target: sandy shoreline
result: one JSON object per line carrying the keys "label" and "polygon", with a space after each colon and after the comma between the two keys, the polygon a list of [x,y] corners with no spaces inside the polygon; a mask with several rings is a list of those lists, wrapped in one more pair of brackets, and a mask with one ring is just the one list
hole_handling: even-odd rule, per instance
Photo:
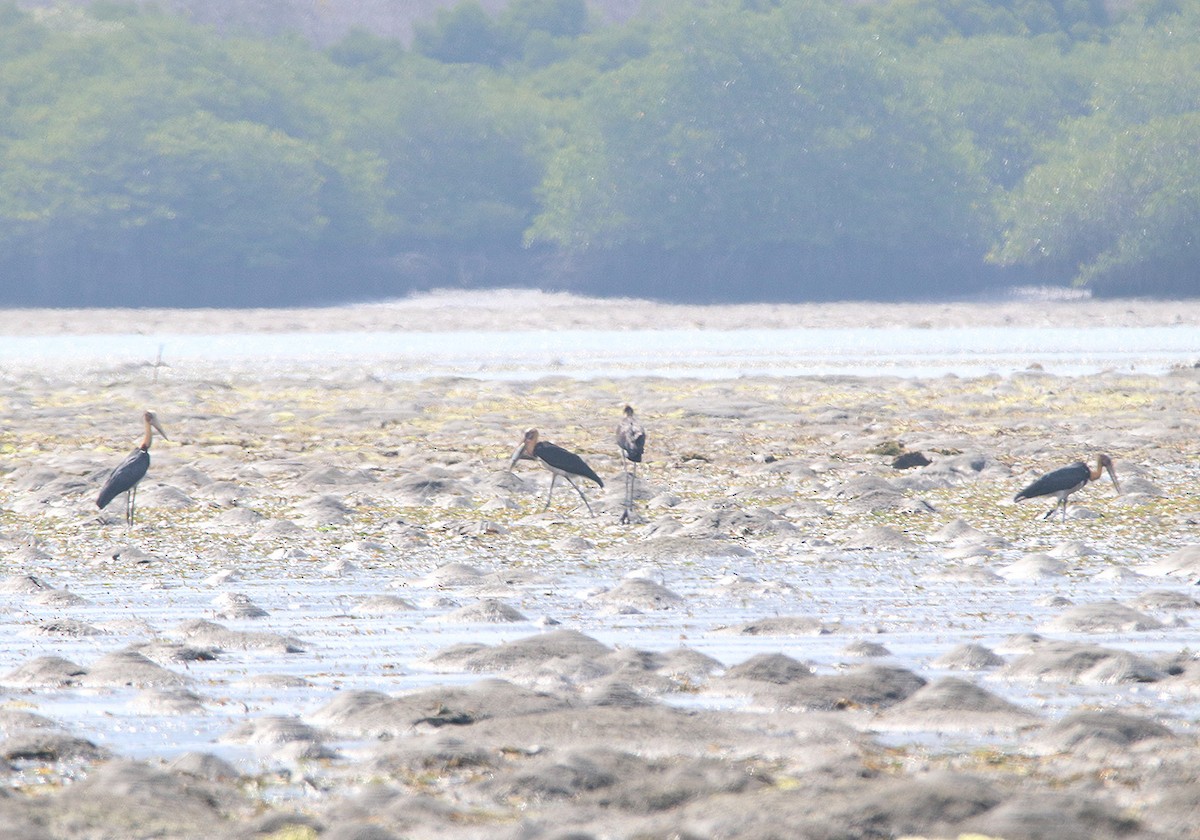
{"label": "sandy shoreline", "polygon": [[[922,378],[812,377],[395,380],[366,364],[331,363],[304,377],[204,369],[25,370],[4,379],[0,473],[0,836],[27,838],[502,838],[958,838],[1200,838],[1200,536],[1200,443],[1196,436],[1200,371]],[[105,475],[138,438],[140,409],[155,407],[171,440],[155,440],[132,531],[120,524],[120,501],[99,516],[92,500]],[[584,485],[595,519],[562,483],[543,514],[549,475],[529,462],[505,469],[522,430],[531,425],[586,458],[607,486]],[[1106,478],[1077,493],[1067,522],[1041,519],[1051,499],[1014,504],[1011,497],[1038,474],[1102,450],[1115,458],[1122,494]],[[635,404],[650,433],[633,526],[620,525],[622,476],[612,432],[624,403]],[[452,324],[456,315],[434,298],[347,315],[357,324]],[[805,309],[805,316],[890,324],[896,308],[852,305]],[[537,308],[526,298],[457,308],[511,326]],[[590,322],[597,305],[553,296],[566,324]],[[229,329],[297,329],[253,312]],[[922,451],[932,463],[905,471],[892,467],[896,451]],[[747,324],[761,312],[705,312],[706,323]],[[1168,306],[1131,307],[1122,318],[1167,318]],[[170,313],[154,329],[184,329],[190,315]],[[330,321],[324,311],[295,317],[308,330]],[[72,316],[59,329],[93,329]],[[629,315],[612,304],[609,325]]]}
{"label": "sandy shoreline", "polygon": [[1167,326],[1200,323],[1200,299],[1181,301],[1117,300],[1011,300],[941,303],[841,303],[709,306],[675,305],[625,299],[588,299],[564,293],[506,290],[483,292],[441,291],[390,302],[320,308],[239,310],[89,309],[0,309],[0,334],[15,335],[291,332],[576,329],[729,329],[860,326],[881,327],[1050,326]]}

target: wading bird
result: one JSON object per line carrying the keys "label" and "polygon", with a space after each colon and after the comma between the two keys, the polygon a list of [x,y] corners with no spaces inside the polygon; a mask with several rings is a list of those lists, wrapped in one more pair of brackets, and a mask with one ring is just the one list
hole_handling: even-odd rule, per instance
{"label": "wading bird", "polygon": [[1118,493],[1120,488],[1111,457],[1102,454],[1097,456],[1096,467],[1090,470],[1086,463],[1081,461],[1053,471],[1039,478],[1017,494],[1013,500],[1017,502],[1031,498],[1046,496],[1056,496],[1059,502],[1042,517],[1047,520],[1060,506],[1062,511],[1062,519],[1065,523],[1067,499],[1072,493],[1081,489],[1091,481],[1096,481],[1102,476],[1103,470],[1107,471]]}
{"label": "wading bird", "polygon": [[[630,521],[636,479],[637,465],[642,461],[646,439],[645,429],[636,418],[632,406],[626,405],[623,410],[624,416],[617,428],[617,443],[622,455],[622,460],[625,482],[625,494],[624,509],[620,522],[624,524]],[[629,463],[633,464],[631,473]]]}
{"label": "wading bird", "polygon": [[539,440],[539,434],[536,428],[531,428],[526,431],[522,442],[513,453],[509,468],[510,472],[518,461],[523,459],[539,461],[552,475],[549,492],[543,512],[549,508],[556,480],[560,476],[564,478],[575,488],[592,517],[594,513],[582,491],[571,476],[587,478],[603,488],[604,483],[596,473],[577,455],[552,443]]}
{"label": "wading bird", "polygon": [[139,446],[132,451],[127,458],[112,471],[102,488],[96,502],[100,509],[105,508],[114,498],[122,493],[126,493],[126,521],[128,526],[132,526],[134,519],[135,502],[137,485],[147,472],[150,462],[149,450],[151,446],[153,431],[157,430],[164,439],[170,440],[159,424],[155,412],[145,410],[143,417],[145,428],[143,439]]}

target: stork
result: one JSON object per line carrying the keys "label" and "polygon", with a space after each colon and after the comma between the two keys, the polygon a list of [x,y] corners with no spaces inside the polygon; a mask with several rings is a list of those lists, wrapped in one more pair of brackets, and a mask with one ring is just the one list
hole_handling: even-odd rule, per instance
{"label": "stork", "polygon": [[[623,514],[620,520],[622,524],[628,523],[633,505],[634,488],[636,483],[637,465],[642,461],[646,439],[645,429],[635,416],[634,409],[629,405],[625,405],[623,412],[624,416],[617,428],[616,442],[621,452],[625,483],[625,497]],[[634,464],[631,473],[628,463]]]}
{"label": "stork", "polygon": [[110,474],[102,488],[96,502],[98,508],[103,509],[117,496],[126,493],[126,518],[127,526],[133,526],[137,485],[146,474],[150,463],[149,451],[155,429],[165,439],[170,440],[159,424],[155,412],[147,410],[143,415],[145,429],[142,441]]}
{"label": "stork", "polygon": [[1106,454],[1097,455],[1095,468],[1090,468],[1083,460],[1053,471],[1036,480],[1013,497],[1015,502],[1042,496],[1055,496],[1059,501],[1042,517],[1047,520],[1060,507],[1062,512],[1062,522],[1066,517],[1067,499],[1073,493],[1081,489],[1091,481],[1097,481],[1106,469],[1119,495],[1120,488],[1111,458]]}
{"label": "stork", "polygon": [[539,461],[552,475],[549,492],[543,512],[549,508],[557,477],[563,477],[574,487],[591,515],[595,515],[582,491],[571,476],[587,478],[602,488],[604,484],[598,475],[577,455],[561,447],[549,442],[540,440],[537,428],[530,428],[524,434],[523,441],[513,453],[509,467],[510,471],[522,459]]}

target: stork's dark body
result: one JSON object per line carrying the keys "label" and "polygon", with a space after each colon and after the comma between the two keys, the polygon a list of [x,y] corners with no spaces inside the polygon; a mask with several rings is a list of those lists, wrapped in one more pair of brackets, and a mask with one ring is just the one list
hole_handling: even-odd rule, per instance
{"label": "stork's dark body", "polygon": [[137,485],[147,473],[150,463],[150,456],[148,451],[139,447],[132,451],[127,458],[112,471],[102,488],[96,502],[99,508],[103,509],[115,498],[122,493],[128,492]]}
{"label": "stork's dark body", "polygon": [[1090,479],[1090,468],[1082,461],[1053,471],[1034,481],[1015,496],[1014,501],[1052,495],[1066,497],[1087,485]]}
{"label": "stork's dark body", "polygon": [[533,458],[541,461],[544,466],[552,472],[564,477],[577,476],[591,480],[602,488],[604,484],[601,478],[578,455],[552,443],[540,441],[533,447],[532,454]]}
{"label": "stork's dark body", "polygon": [[1087,464],[1081,461],[1053,471],[1036,480],[1015,495],[1014,501],[1019,502],[1025,499],[1049,496],[1055,497],[1058,501],[1042,518],[1048,518],[1061,508],[1063,522],[1066,517],[1067,500],[1070,495],[1100,478],[1104,470],[1107,470],[1119,494],[1120,487],[1111,458],[1106,455],[1099,455],[1094,468],[1089,468]]}
{"label": "stork's dark body", "polygon": [[640,463],[643,458],[646,440],[646,434],[644,428],[636,419],[632,407],[626,406],[624,410],[624,417],[618,427],[617,432],[617,443],[625,458],[634,463]]}

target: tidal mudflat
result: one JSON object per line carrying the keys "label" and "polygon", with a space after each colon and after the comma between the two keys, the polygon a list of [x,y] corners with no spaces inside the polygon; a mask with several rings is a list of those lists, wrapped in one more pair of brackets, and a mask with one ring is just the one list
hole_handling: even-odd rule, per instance
{"label": "tidal mudflat", "polygon": [[[1031,356],[1030,369],[1003,376],[855,376],[408,378],[378,362],[177,364],[20,364],[0,370],[0,736],[0,836],[16,838],[889,838],[1200,838],[1200,370],[1190,366],[1154,373],[1116,367],[1087,376],[1060,376]],[[797,309],[637,307],[637,319],[683,328],[780,318],[780,326],[808,323],[1035,323],[1079,311],[1058,303],[925,310],[849,305]],[[455,307],[444,296],[404,306],[239,314],[231,330],[322,329],[332,322],[366,329],[454,328]],[[93,500],[107,473],[138,440],[141,410],[153,407],[171,440],[155,439],[132,530],[125,528],[120,500],[100,514]],[[1122,494],[1105,478],[1074,494],[1067,521],[1041,518],[1054,500],[1011,501],[1038,474],[1100,452],[1113,456]],[[607,486],[582,485],[596,516],[561,482],[543,514],[549,472],[508,458],[527,427],[583,456]],[[633,524],[621,525],[623,480],[613,433],[625,403],[635,405],[649,435]],[[0,318],[15,332],[104,331],[102,315],[20,312]],[[624,324],[621,308],[553,296],[545,304],[565,325]],[[1107,316],[1135,324],[1175,324],[1198,307],[1112,302]],[[471,326],[528,328],[510,305],[472,297]],[[222,313],[154,313],[150,329],[220,331]],[[930,463],[902,470],[893,465],[903,452],[921,452]]]}

